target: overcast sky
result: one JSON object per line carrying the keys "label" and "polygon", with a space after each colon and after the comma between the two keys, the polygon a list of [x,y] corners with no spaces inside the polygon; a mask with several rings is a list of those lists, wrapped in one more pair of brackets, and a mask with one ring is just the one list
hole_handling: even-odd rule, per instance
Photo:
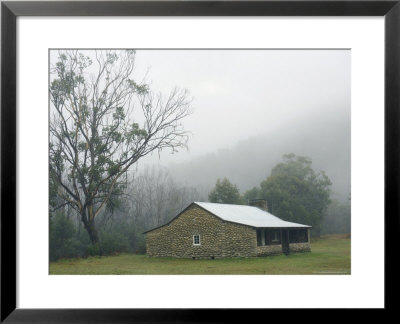
{"label": "overcast sky", "polygon": [[[192,105],[194,113],[185,122],[186,129],[192,132],[189,142],[190,152],[181,152],[172,156],[168,154],[162,154],[159,163],[186,161],[192,157],[231,147],[239,141],[266,132],[279,133],[290,125],[295,125],[297,120],[307,120],[311,123],[317,123],[321,117],[325,120],[328,115],[334,118],[350,118],[350,51],[346,50],[137,50],[136,72],[139,77],[147,74],[147,80],[151,82],[154,90],[167,93],[175,86],[188,89],[194,99]],[[155,162],[159,157],[153,157],[149,161]]]}
{"label": "overcast sky", "polygon": [[[329,118],[350,120],[350,68],[351,58],[349,50],[137,50],[134,76],[139,81],[145,76],[154,91],[168,94],[175,86],[188,89],[193,99],[192,106],[193,114],[184,121],[185,128],[191,132],[188,144],[190,149],[173,155],[166,152],[148,157],[142,162],[167,165],[171,162],[177,163],[190,160],[194,157],[233,147],[236,143],[253,136],[268,133],[278,136],[284,132],[295,132],[297,124],[329,122]],[[56,51],[52,51],[50,57],[54,65],[58,55]],[[94,52],[84,51],[91,56]]]}

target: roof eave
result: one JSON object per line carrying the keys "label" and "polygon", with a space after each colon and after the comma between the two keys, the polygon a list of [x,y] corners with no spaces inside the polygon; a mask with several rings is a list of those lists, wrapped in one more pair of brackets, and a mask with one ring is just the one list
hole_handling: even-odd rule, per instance
{"label": "roof eave", "polygon": [[196,203],[193,202],[190,204],[180,212],[168,222],[164,224],[151,229],[144,232],[141,234],[146,234],[152,231],[168,225],[174,220],[177,218],[191,206]]}

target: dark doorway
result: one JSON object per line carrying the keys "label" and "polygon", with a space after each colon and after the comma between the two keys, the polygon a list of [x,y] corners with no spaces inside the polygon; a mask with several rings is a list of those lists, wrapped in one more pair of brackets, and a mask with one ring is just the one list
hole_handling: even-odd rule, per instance
{"label": "dark doorway", "polygon": [[287,255],[289,254],[289,230],[283,229],[282,230],[281,238],[282,246],[282,252]]}

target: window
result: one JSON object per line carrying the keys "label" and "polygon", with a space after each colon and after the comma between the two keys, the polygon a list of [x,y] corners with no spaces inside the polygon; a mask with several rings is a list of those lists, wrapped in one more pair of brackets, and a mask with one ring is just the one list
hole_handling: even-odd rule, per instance
{"label": "window", "polygon": [[294,230],[290,230],[289,235],[289,239],[290,243],[304,243],[308,242],[308,230],[306,229],[296,229]]}
{"label": "window", "polygon": [[264,231],[265,239],[265,245],[279,245],[281,242],[281,235],[280,230],[266,230]]}
{"label": "window", "polygon": [[193,235],[193,245],[200,245],[200,235]]}
{"label": "window", "polygon": [[272,245],[277,245],[281,244],[281,232],[278,228],[278,230],[264,229],[259,229],[256,231],[257,235],[257,246]]}
{"label": "window", "polygon": [[274,230],[273,232],[272,230],[272,234],[271,241],[274,242],[279,242],[280,240],[280,231],[276,230]]}

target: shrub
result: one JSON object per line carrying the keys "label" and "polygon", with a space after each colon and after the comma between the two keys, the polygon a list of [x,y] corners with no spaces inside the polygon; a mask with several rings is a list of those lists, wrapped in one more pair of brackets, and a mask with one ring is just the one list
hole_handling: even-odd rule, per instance
{"label": "shrub", "polygon": [[79,230],[71,220],[71,219],[62,212],[58,212],[54,216],[50,218],[50,250],[49,257],[50,261],[55,261],[61,258],[69,258],[84,257],[100,255],[110,255],[123,252],[136,253],[145,253],[145,240],[141,229],[139,229],[130,222],[121,221],[109,227],[99,231],[99,243],[92,244],[86,230]]}
{"label": "shrub", "polygon": [[103,231],[100,235],[100,254],[105,255],[109,255],[122,252],[128,252],[129,248],[128,238],[120,233],[113,231],[114,232],[109,232]]}
{"label": "shrub", "polygon": [[52,218],[50,222],[49,245],[49,257],[51,261],[58,260],[56,259],[63,258],[72,257],[76,256],[79,250],[80,243],[76,238],[76,231],[74,225],[70,219],[64,214],[64,213],[60,212],[55,214]]}
{"label": "shrub", "polygon": [[87,247],[86,252],[88,256],[94,256],[102,254],[100,253],[101,249],[100,248],[100,244],[98,243],[94,244],[91,244],[87,245]]}

